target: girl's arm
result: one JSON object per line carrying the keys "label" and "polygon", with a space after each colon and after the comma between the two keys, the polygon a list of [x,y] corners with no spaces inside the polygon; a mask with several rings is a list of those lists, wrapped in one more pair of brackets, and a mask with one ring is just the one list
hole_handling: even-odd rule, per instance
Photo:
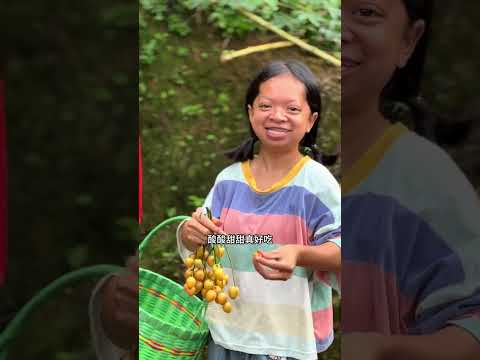
{"label": "girl's arm", "polygon": [[258,251],[253,258],[253,263],[257,271],[265,278],[271,280],[287,280],[291,277],[296,266],[302,266],[316,271],[335,272],[339,272],[341,267],[341,248],[332,241],[329,241],[321,245],[313,246],[295,245],[291,244],[283,246],[275,250],[268,252],[262,252]]}
{"label": "girl's arm", "polygon": [[470,334],[462,328],[455,326],[450,326],[430,335],[422,335],[416,336],[412,335],[396,336],[392,336],[382,358],[390,360],[404,359],[417,360],[451,360],[449,359],[461,360],[480,359],[480,343]]}
{"label": "girl's arm", "polygon": [[341,248],[332,241],[329,241],[321,245],[313,246],[302,246],[298,245],[299,249],[299,253],[297,262],[297,266],[305,267],[316,271],[337,272],[341,270]]}
{"label": "girl's arm", "polygon": [[402,359],[417,360],[471,360],[480,358],[480,343],[470,334],[462,328],[455,326],[449,326],[432,334],[426,335],[384,335],[376,333],[358,333],[344,334],[342,340],[342,357],[346,360],[398,360]]}

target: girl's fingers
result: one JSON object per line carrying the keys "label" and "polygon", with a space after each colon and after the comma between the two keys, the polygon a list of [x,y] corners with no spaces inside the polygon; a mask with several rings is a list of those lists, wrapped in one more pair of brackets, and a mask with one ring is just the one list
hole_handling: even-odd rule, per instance
{"label": "girl's fingers", "polygon": [[206,241],[206,237],[205,240],[200,236],[194,233],[190,233],[187,237],[189,241],[199,246],[202,245],[204,245]]}
{"label": "girl's fingers", "polygon": [[279,271],[274,271],[268,270],[265,266],[261,265],[257,258],[254,258],[253,263],[254,266],[257,272],[261,275],[266,279],[271,280],[287,280],[291,277],[291,273]]}
{"label": "girl's fingers", "polygon": [[279,254],[278,250],[268,251],[270,252],[264,252],[259,250],[260,255],[264,258],[271,259],[278,259],[280,256],[280,252]]}
{"label": "girl's fingers", "polygon": [[254,258],[253,261],[254,268],[255,268],[257,272],[265,278],[266,274],[266,270],[263,266],[259,264],[256,258]]}
{"label": "girl's fingers", "polygon": [[221,223],[220,219],[216,218],[212,218],[212,222],[218,227],[222,226],[222,221]]}
{"label": "girl's fingers", "polygon": [[193,218],[205,227],[214,233],[216,233],[225,234],[222,229],[221,229],[216,225],[204,214],[197,209],[197,211],[193,214]]}
{"label": "girl's fingers", "polygon": [[259,257],[255,260],[257,260],[259,264],[263,265],[275,270],[286,272],[291,272],[293,271],[292,267],[288,264],[276,260],[270,259],[268,259],[264,257]]}
{"label": "girl's fingers", "polygon": [[201,235],[205,236],[206,239],[208,236],[208,235],[212,234],[212,231],[211,231],[200,223],[196,221],[192,221],[191,226],[192,231],[193,231]]}

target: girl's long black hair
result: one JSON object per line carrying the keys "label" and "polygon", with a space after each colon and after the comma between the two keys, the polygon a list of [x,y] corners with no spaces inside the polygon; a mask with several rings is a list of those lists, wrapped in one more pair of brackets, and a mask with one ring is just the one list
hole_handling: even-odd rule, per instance
{"label": "girl's long black hair", "polygon": [[382,94],[381,107],[382,112],[387,118],[394,119],[397,117],[396,113],[397,105],[402,104],[407,106],[410,112],[414,125],[414,131],[432,141],[441,144],[449,144],[454,143],[462,139],[466,134],[471,124],[465,124],[447,125],[445,120],[433,112],[427,103],[421,96],[421,81],[423,76],[427,51],[431,36],[431,29],[434,11],[434,4],[435,0],[403,0],[411,24],[420,19],[425,21],[425,32],[419,41],[411,57],[405,67],[397,69],[384,89]]}
{"label": "girl's long black hair", "polygon": [[[303,152],[309,155],[318,162],[322,161],[322,156],[316,142],[322,107],[320,88],[314,75],[308,67],[299,61],[291,60],[286,61],[277,61],[269,63],[257,74],[248,87],[245,98],[244,109],[248,118],[248,108],[253,105],[254,100],[258,96],[261,84],[274,77],[282,74],[289,73],[304,84],[306,91],[306,98],[312,114],[316,112],[318,116],[310,132],[306,133],[300,143]],[[226,156],[236,162],[241,162],[254,158],[254,146],[258,139],[249,121],[250,137],[237,147],[227,152]],[[330,157],[325,157],[322,162],[327,165],[335,161]]]}

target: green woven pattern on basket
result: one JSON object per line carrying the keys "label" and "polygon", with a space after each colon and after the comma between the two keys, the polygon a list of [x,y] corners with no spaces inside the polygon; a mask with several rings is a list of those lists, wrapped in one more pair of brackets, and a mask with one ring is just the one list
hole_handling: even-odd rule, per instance
{"label": "green woven pattern on basket", "polygon": [[189,296],[180,285],[167,278],[148,270],[140,268],[139,273],[140,331],[139,338],[140,360],[146,360],[201,359],[208,335],[209,330],[204,318],[206,304],[195,296]]}

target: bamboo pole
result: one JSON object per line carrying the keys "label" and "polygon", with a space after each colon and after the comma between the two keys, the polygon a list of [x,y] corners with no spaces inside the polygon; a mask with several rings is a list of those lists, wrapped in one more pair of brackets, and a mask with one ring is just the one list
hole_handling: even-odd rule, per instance
{"label": "bamboo pole", "polygon": [[309,44],[299,38],[292,35],[270,23],[258,16],[244,9],[240,8],[238,10],[244,15],[253,21],[262,26],[291,42],[303,49],[314,54],[315,55],[338,67],[342,66],[341,65],[341,60],[321,50],[316,47]]}
{"label": "bamboo pole", "polygon": [[289,41],[281,41],[256,46],[252,46],[239,50],[234,51],[232,50],[224,50],[221,55],[220,62],[226,62],[236,58],[249,55],[256,52],[268,51],[269,50],[294,46],[295,44]]}

